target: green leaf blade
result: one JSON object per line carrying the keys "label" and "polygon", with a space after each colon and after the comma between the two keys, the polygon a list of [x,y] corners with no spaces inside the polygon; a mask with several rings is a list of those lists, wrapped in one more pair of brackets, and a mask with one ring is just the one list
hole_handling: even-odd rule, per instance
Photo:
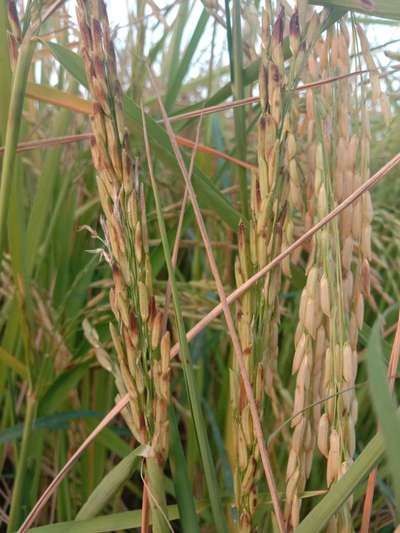
{"label": "green leaf blade", "polygon": [[141,455],[143,454],[144,446],[139,446],[117,464],[101,481],[96,487],[78,513],[75,520],[78,521],[87,520],[93,518],[102,511],[105,506],[116,493],[121,486],[127,481],[137,466]]}
{"label": "green leaf blade", "polygon": [[380,329],[380,322],[376,321],[371,331],[367,352],[367,366],[372,400],[381,428],[385,444],[388,462],[393,481],[394,488],[397,505],[396,504],[397,513],[400,513],[400,419],[396,410],[396,406],[393,398],[389,390],[385,369],[384,358]]}

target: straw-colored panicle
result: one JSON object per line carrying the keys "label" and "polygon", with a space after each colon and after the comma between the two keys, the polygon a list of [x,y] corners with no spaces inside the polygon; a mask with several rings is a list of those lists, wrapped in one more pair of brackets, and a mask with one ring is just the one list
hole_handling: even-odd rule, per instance
{"label": "straw-colored panicle", "polygon": [[[373,216],[373,209],[371,196],[368,191],[353,207],[353,213],[351,229],[354,243],[354,255],[357,260],[353,266],[353,272],[346,285],[345,300],[352,312],[350,323],[350,341],[352,348],[356,350],[357,340],[357,334],[363,323],[364,305],[364,298],[370,296],[370,276],[369,263],[371,259],[371,224]],[[368,109],[365,104],[359,111],[359,118],[361,125],[359,138],[352,138],[351,155],[351,162],[354,166],[352,190],[356,188],[370,177],[370,144],[371,138]],[[381,90],[379,73],[375,67],[375,63],[369,50],[368,42],[362,28],[358,24],[357,32],[360,42],[363,57],[369,72],[369,79],[371,86],[371,99],[374,105],[379,101],[384,119],[388,126],[391,119],[391,113],[387,95]],[[366,102],[365,86],[363,86],[363,95],[362,102]]]}
{"label": "straw-colored panicle", "polygon": [[[344,331],[343,342],[332,346],[330,364],[326,366],[325,383],[331,393],[337,395],[326,403],[325,411],[330,431],[328,439],[321,449],[327,458],[327,479],[328,487],[345,473],[352,462],[355,450],[355,427],[358,409],[354,386],[357,374],[358,359],[357,352],[358,333],[364,322],[364,298],[369,295],[369,262],[371,258],[371,234],[372,204],[369,192],[342,213],[339,222],[339,236],[341,251],[342,311],[344,318],[342,324]],[[342,201],[361,185],[369,176],[369,150],[370,138],[366,98],[362,98],[359,107],[354,111],[351,107],[352,83],[346,78],[338,83],[336,101],[335,132],[336,146],[334,194],[336,202]],[[351,71],[349,53],[350,40],[346,26],[343,22],[332,37],[332,47],[335,51],[331,58],[331,66],[336,74],[345,74]],[[383,113],[387,121],[389,112],[385,108],[385,98],[380,91],[379,77],[368,49],[368,44],[362,30],[357,28],[363,54],[369,70],[372,89],[372,100],[380,100]],[[351,531],[351,499],[330,522],[330,531]]]}
{"label": "straw-colored panicle", "polygon": [[[300,299],[299,324],[296,331],[293,370],[297,375],[293,414],[294,431],[287,472],[286,516],[290,527],[296,528],[300,518],[300,499],[312,466],[313,451],[316,441],[320,452],[327,458],[327,486],[331,485],[345,473],[351,464],[355,448],[355,425],[357,417],[357,404],[354,387],[357,371],[357,336],[363,322],[364,296],[369,292],[370,225],[372,214],[371,200],[368,195],[344,211],[338,219],[319,232],[311,247],[307,272],[307,282]],[[351,107],[352,82],[347,78],[306,93],[305,119],[302,129],[306,136],[310,163],[306,169],[307,181],[306,226],[321,219],[352,192],[368,177],[369,139],[366,110],[354,113]],[[308,77],[313,81],[350,73],[350,39],[346,25],[343,23],[316,42],[314,52],[308,56]],[[351,531],[350,499],[330,521],[329,531]],[[352,132],[361,129],[361,136]],[[320,403],[325,398],[321,412]]]}
{"label": "straw-colored panicle", "polygon": [[[357,357],[349,342],[348,316],[343,296],[345,284],[343,263],[348,267],[351,262],[352,247],[343,235],[349,236],[348,230],[343,234],[343,227],[349,228],[348,215],[345,211],[339,224],[335,221],[321,231],[314,240],[309,259],[307,283],[300,300],[299,323],[295,340],[296,348],[293,364],[293,371],[297,372],[294,414],[306,409],[292,421],[295,427],[287,472],[287,517],[292,527],[296,527],[300,518],[300,498],[312,468],[313,451],[317,442],[319,450],[327,458],[327,485],[334,483],[350,466],[354,450],[355,399],[353,389],[357,366]],[[342,144],[348,148],[350,141],[348,127],[350,116],[348,86],[349,82],[345,80],[335,85],[329,84],[307,95],[307,118],[310,122],[308,135],[315,149],[315,158],[313,166],[313,183],[309,187],[307,198],[310,222],[315,223],[329,213],[337,203],[337,178],[344,169],[336,167],[336,162],[340,160],[340,165],[351,165],[350,161],[346,162],[346,151],[339,154]],[[349,45],[345,28],[340,31],[330,31],[325,39],[318,42],[315,57],[309,56],[309,75],[323,79],[348,72],[349,62],[347,50]],[[330,522],[329,531],[351,531],[350,506],[349,501]],[[321,401],[324,397],[323,411],[321,416]],[[308,371],[305,378],[305,364]]]}
{"label": "straw-colored panicle", "polygon": [[[314,106],[314,95],[315,89],[309,87],[304,96],[304,100],[303,104],[304,112],[303,120],[299,121],[298,132],[296,136],[299,140],[303,138],[303,147],[301,161],[300,163],[304,173],[305,204],[304,229],[307,230],[312,226],[315,213],[315,206],[313,200],[315,192],[314,190],[315,178],[316,151],[318,143],[316,135],[316,118]],[[306,38],[307,46],[306,65],[300,73],[304,83],[315,83],[322,80],[328,76],[324,67],[327,63],[328,44],[326,39],[320,36],[315,38],[315,28],[319,28],[322,22],[320,17],[315,13],[312,14],[307,27]],[[320,89],[324,92],[324,86]]]}
{"label": "straw-colored panicle", "polygon": [[391,116],[390,106],[388,96],[381,90],[380,75],[372,55],[369,48],[369,44],[364,31],[360,25],[357,25],[357,32],[361,48],[362,55],[368,70],[368,76],[371,87],[371,100],[375,107],[379,103],[386,125],[390,124]]}
{"label": "straw-colored panicle", "polygon": [[[258,127],[258,154],[259,172],[253,174],[251,188],[251,211],[252,215],[248,243],[244,226],[239,227],[239,255],[236,265],[236,281],[239,286],[252,274],[264,266],[292,242],[294,230],[293,212],[303,210],[303,198],[295,132],[298,118],[297,100],[289,89],[294,87],[305,56],[304,47],[300,40],[298,15],[297,10],[286,20],[284,8],[280,9],[273,24],[267,1],[267,7],[264,12],[262,36],[263,48],[259,79],[262,113]],[[268,422],[271,426],[282,423],[291,411],[291,400],[281,381],[278,371],[278,332],[280,317],[280,303],[279,298],[282,274],[290,276],[290,263],[289,259],[268,273],[264,286],[260,285],[240,299],[237,308],[237,320],[243,352],[245,356],[251,383],[254,388],[261,415],[263,411],[263,391],[267,393],[272,410],[268,411]],[[257,449],[248,406],[241,388],[233,387],[240,392],[233,395],[233,400],[238,428],[237,451],[238,458],[235,479],[235,488],[241,531],[252,531],[252,517],[257,503],[255,485],[258,464]],[[289,25],[290,44],[293,55],[286,70],[284,63],[283,47],[284,31],[287,21]],[[284,437],[289,435],[284,431]]]}
{"label": "straw-colored panicle", "polygon": [[[327,459],[327,481],[328,487],[341,476],[349,466],[354,449],[354,435],[352,391],[343,394],[343,390],[353,386],[356,373],[356,359],[348,341],[347,323],[343,303],[343,288],[341,264],[341,243],[339,239],[339,225],[334,220],[330,225],[320,231],[313,242],[307,270],[307,281],[300,298],[299,321],[295,337],[295,349],[292,371],[297,373],[292,424],[294,429],[287,470],[286,516],[290,528],[296,528],[300,520],[301,497],[311,472],[315,444]],[[314,223],[328,214],[334,207],[333,182],[328,164],[331,153],[326,151],[331,145],[320,141],[316,147],[314,186]],[[345,506],[331,523],[330,528],[347,531],[350,523],[349,506]],[[321,417],[321,402],[324,398],[323,412]]]}
{"label": "straw-colored panicle", "polygon": [[[292,373],[297,374],[294,399],[292,424],[293,432],[288,461],[286,476],[286,500],[285,509],[286,519],[290,528],[296,528],[300,520],[301,497],[310,474],[316,441],[316,436],[320,415],[321,383],[322,379],[324,359],[327,346],[326,314],[330,306],[330,300],[326,275],[324,271],[324,253],[329,253],[329,230],[324,228],[314,241],[307,271],[307,281],[300,298],[299,319],[295,336],[295,350],[292,366]],[[315,210],[317,219],[322,217],[321,213],[327,211],[327,202],[325,188],[322,179],[323,170],[322,149],[320,144],[316,150],[315,172],[313,188],[318,196],[318,204]]]}
{"label": "straw-colored panicle", "polygon": [[[321,326],[324,330],[325,346],[318,355],[318,380],[315,384],[317,391],[313,399],[313,403],[325,398],[322,415],[314,418],[314,429],[317,434],[317,442],[319,450],[327,458],[327,482],[328,488],[345,473],[351,463],[354,452],[354,394],[353,390],[357,369],[357,354],[351,350],[348,338],[348,316],[345,310],[343,295],[342,261],[343,253],[338,222],[334,220],[329,227],[318,235],[316,242],[316,254],[321,265],[322,275],[319,282],[319,302],[322,314]],[[321,168],[321,182],[315,184],[317,220],[324,217],[333,209],[336,203],[334,195],[334,181],[331,177],[329,163],[333,160],[332,143],[324,141],[324,152],[321,144],[317,149],[317,159],[319,153],[323,154],[323,171]],[[329,524],[329,531],[351,531],[350,504],[348,501]]]}
{"label": "straw-colored panicle", "polygon": [[[343,298],[343,311],[346,325],[346,340],[338,355],[336,346],[333,353],[340,364],[335,373],[331,368],[332,380],[336,380],[336,392],[347,390],[336,399],[337,407],[341,409],[341,420],[335,424],[327,407],[327,414],[332,432],[336,431],[340,437],[340,460],[344,465],[333,475],[331,467],[332,459],[336,452],[328,445],[327,481],[328,485],[340,477],[351,462],[355,449],[355,427],[357,415],[357,401],[354,388],[357,371],[357,343],[358,329],[362,326],[363,318],[359,314],[360,304],[363,308],[364,301],[360,286],[361,279],[360,244],[362,233],[362,198],[342,213],[339,220],[339,235],[341,250],[341,271]],[[356,157],[359,147],[359,139],[356,134],[352,134],[351,83],[347,78],[337,83],[336,130],[336,152],[334,192],[336,201],[340,202],[361,185],[360,167]],[[351,68],[349,53],[350,39],[344,22],[332,37],[334,53],[331,62],[334,72],[340,75],[349,73]],[[347,515],[345,507],[341,516],[337,517],[338,522],[350,522],[349,505]]]}
{"label": "straw-colored panicle", "polygon": [[18,57],[22,47],[24,49],[23,43],[30,43],[33,37],[38,33],[42,19],[42,11],[45,7],[41,1],[35,0],[29,2],[29,8],[27,7],[24,14],[20,16],[18,12],[22,7],[23,4],[14,0],[5,0],[4,2],[7,15],[8,27],[7,26],[6,36],[8,48],[10,63],[12,70],[16,70]]}
{"label": "straw-colored panicle", "polygon": [[[320,250],[330,238],[330,232],[325,228],[306,248],[309,252],[309,259],[306,273],[307,281],[300,298],[299,320],[295,336],[295,349],[291,372],[296,376],[292,423],[293,433],[290,447],[286,477],[286,490],[285,513],[289,529],[297,527],[300,519],[301,499],[307,480],[310,476],[318,426],[321,413],[320,401],[322,396],[321,386],[328,335],[324,317],[329,303],[329,297],[327,277],[324,272],[323,255]],[[309,88],[302,98],[301,112],[297,115],[295,135],[297,161],[295,167],[291,165],[294,144],[289,135],[287,155],[291,179],[290,203],[300,212],[305,231],[321,218],[320,212],[327,212],[327,196],[326,185],[322,186],[324,173],[323,150],[317,134],[318,116],[315,106],[315,89]],[[303,68],[297,73],[304,83],[316,82],[329,76],[326,70],[328,49],[327,40],[319,36],[316,30],[321,24],[320,17],[314,12],[310,12],[305,25]],[[292,179],[294,174],[302,174],[302,179],[300,191],[292,187],[296,181]]]}
{"label": "straw-colored panicle", "polygon": [[[253,176],[251,202],[252,206],[252,223],[250,231],[251,257],[253,267],[258,270],[275,257],[293,239],[293,208],[301,208],[301,195],[300,174],[297,167],[296,143],[291,121],[296,115],[296,110],[288,90],[295,82],[299,55],[305,55],[301,49],[297,10],[289,19],[291,45],[295,53],[286,73],[284,65],[283,46],[284,29],[286,21],[284,9],[282,7],[272,25],[270,21],[270,13],[266,8],[263,23],[263,54],[261,59],[259,80],[262,112],[258,127],[258,155],[259,173]],[[290,264],[288,260],[276,267],[266,276],[263,292],[258,307],[259,318],[256,324],[256,338],[260,340],[257,349],[262,351],[265,368],[265,389],[270,399],[274,415],[278,421],[282,421],[288,412],[286,394],[278,373],[278,332],[280,317],[280,305],[279,298],[282,276],[282,272],[290,276]]]}
{"label": "straw-colored panicle", "polygon": [[7,32],[7,36],[9,52],[10,59],[12,67],[14,68],[16,64],[18,55],[18,49],[20,44],[22,40],[22,32],[17,10],[17,8],[15,0],[7,0],[7,11],[10,30]]}
{"label": "straw-colored panicle", "polygon": [[[363,325],[364,297],[369,291],[369,271],[372,207],[369,192],[364,197],[345,210],[339,218],[338,236],[340,251],[340,262],[330,285],[331,291],[336,278],[341,283],[340,292],[336,291],[337,311],[332,304],[331,313],[336,311],[336,318],[331,326],[330,345],[325,364],[324,387],[331,398],[325,403],[319,438],[319,446],[327,461],[327,486],[340,479],[352,463],[355,450],[355,427],[358,409],[354,386],[357,374],[358,359],[357,352],[358,332]],[[331,144],[331,161],[335,179],[332,187],[335,203],[341,202],[356,189],[369,177],[369,134],[366,108],[353,110],[351,106],[352,84],[348,78],[339,81],[330,101],[334,103],[332,110],[334,129],[331,136],[336,148],[336,155]],[[338,28],[331,30],[331,52],[329,67],[333,75],[347,74],[351,70],[349,53],[350,39],[346,25],[343,21]],[[350,499],[330,521],[329,531],[352,531],[351,504]],[[372,73],[371,81],[376,79],[376,71]],[[366,40],[361,46],[365,55]],[[360,136],[356,131],[362,131]]]}
{"label": "straw-colored panicle", "polygon": [[[243,384],[240,379],[239,369],[235,367],[231,387],[231,392],[237,437],[235,442],[236,452],[236,458],[234,475],[236,504],[239,511],[239,530],[245,532],[252,532],[252,518],[256,509],[257,500],[256,485],[259,457],[259,453],[255,435],[249,406]],[[262,401],[264,394],[264,370],[261,358],[257,353],[254,343],[254,321],[256,317],[255,299],[253,291],[248,291],[237,301],[236,315],[239,337],[250,381],[253,387],[260,416],[262,416]],[[246,232],[243,222],[238,227],[238,244],[239,254],[236,259],[235,268],[236,283],[239,287],[245,280],[249,278],[250,260],[249,246],[246,239]]]}
{"label": "straw-colored panicle", "polygon": [[105,7],[103,0],[86,1],[78,0],[77,13],[81,37],[81,50],[93,103],[92,126],[94,137],[92,144],[92,154],[97,173],[98,192],[104,215],[103,226],[107,248],[105,254],[111,266],[114,285],[110,292],[110,302],[116,321],[110,328],[117,358],[116,382],[120,397],[128,392],[131,400],[124,412],[125,420],[138,442],[151,447],[150,456],[155,457],[160,467],[164,464],[168,451],[168,428],[169,378],[170,370],[169,357],[170,341],[168,332],[161,337],[162,313],[157,310],[153,294],[143,195],[135,168],[130,155],[128,136],[125,130],[122,112],[122,92],[116,75],[116,59]]}
{"label": "straw-colored panicle", "polygon": [[[354,389],[357,372],[357,336],[363,322],[364,296],[369,292],[370,227],[372,210],[369,194],[345,210],[339,218],[318,234],[310,255],[307,283],[301,299],[293,369],[298,372],[295,399],[294,413],[313,403],[312,416],[304,413],[293,420],[295,429],[288,467],[287,515],[295,528],[299,519],[299,497],[305,486],[304,480],[310,473],[312,454],[301,457],[310,442],[315,442],[315,436],[309,437],[306,431],[316,434],[318,447],[327,460],[327,482],[328,488],[343,475],[352,463],[355,449],[355,425],[357,417],[357,402]],[[324,216],[356,189],[368,176],[369,136],[365,109],[354,113],[351,107],[352,82],[347,78],[315,90],[307,105],[308,120],[312,120],[313,142],[316,142],[314,178],[312,189],[313,195],[307,197],[309,215],[315,223]],[[321,40],[316,48],[317,65],[311,64],[310,72],[318,68],[321,79],[350,73],[349,45],[350,39],[346,25],[343,23],[329,31],[325,40]],[[350,499],[330,521],[328,531],[352,531],[351,500]],[[307,397],[302,383],[307,383],[302,366],[311,359],[311,389]],[[322,411],[314,403],[326,398]],[[297,447],[297,433],[301,434],[302,448]],[[310,297],[311,286],[316,288],[318,296]],[[361,136],[353,133],[361,128]]]}

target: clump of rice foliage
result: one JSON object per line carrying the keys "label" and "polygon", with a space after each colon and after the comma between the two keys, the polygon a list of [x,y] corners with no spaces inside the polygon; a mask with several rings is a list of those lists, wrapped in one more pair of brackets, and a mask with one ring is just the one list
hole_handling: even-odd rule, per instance
{"label": "clump of rice foliage", "polygon": [[400,350],[398,177],[399,149],[398,42],[385,42],[385,27],[393,29],[400,18],[400,8],[382,2],[302,1],[155,3],[142,0],[127,2],[125,21],[114,3],[97,0],[8,2],[0,5],[0,110],[1,172],[0,195],[1,308],[0,379],[1,521],[6,532],[52,530],[119,531],[314,532],[393,531],[399,522],[399,477],[395,450],[400,438],[400,425],[396,409],[396,375]]}

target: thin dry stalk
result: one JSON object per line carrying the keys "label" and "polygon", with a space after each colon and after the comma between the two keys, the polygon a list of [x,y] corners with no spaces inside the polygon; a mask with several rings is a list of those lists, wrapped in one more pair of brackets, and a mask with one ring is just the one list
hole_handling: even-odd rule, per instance
{"label": "thin dry stalk", "polygon": [[[86,140],[92,140],[94,137],[92,133],[85,133],[79,134],[31,141],[19,143],[16,148],[17,153],[28,151],[39,148],[42,149],[57,145],[69,144]],[[257,170],[256,166],[250,163],[246,162],[213,148],[202,144],[198,142],[194,142],[182,136],[176,135],[177,142],[181,145],[213,156],[217,158],[223,159],[237,165],[250,170]],[[0,155],[4,153],[4,147],[0,147]]]}
{"label": "thin dry stalk", "polygon": [[357,25],[357,31],[360,42],[362,55],[370,73],[371,93],[371,98],[374,105],[380,104],[381,111],[385,120],[387,126],[390,122],[391,118],[390,105],[387,95],[381,90],[379,70],[377,68],[374,60],[369,48],[369,44],[364,31],[360,25]]}
{"label": "thin dry stalk", "polygon": [[126,407],[129,401],[129,396],[127,393],[123,398],[122,397],[100,422],[68,460],[39,498],[19,529],[17,533],[24,533],[28,531],[34,523],[43,508],[55,492],[59,485],[63,480],[82,454],[95,439],[100,432]]}
{"label": "thin dry stalk", "polygon": [[[198,151],[220,158],[233,163],[244,168],[251,170],[255,170],[257,167],[252,164],[229,155],[219,151],[211,147],[205,146],[198,142],[197,147]],[[188,147],[192,149],[197,145],[192,141],[188,139],[178,135],[174,135],[178,144],[182,146]]]}
{"label": "thin dry stalk", "polygon": [[142,506],[141,525],[141,533],[148,533],[149,529],[149,503],[148,492],[146,483],[144,483],[143,486]]}
{"label": "thin dry stalk", "polygon": [[[89,132],[88,133],[68,135],[66,136],[49,138],[30,141],[19,143],[16,148],[17,153],[33,150],[38,148],[43,149],[53,146],[67,144],[93,139],[93,133]],[[0,154],[4,154],[4,147],[0,147]]]}
{"label": "thin dry stalk", "polygon": [[[186,186],[185,188],[184,195],[182,201],[173,249],[172,253],[171,262],[174,269],[176,267],[180,242],[184,219],[184,216],[188,199],[188,191]],[[197,128],[195,144],[192,153],[188,176],[189,180],[191,180],[200,137],[200,132],[202,117],[201,117]],[[171,298],[171,283],[169,279],[166,290],[162,332],[166,330],[168,315],[168,311]]]}
{"label": "thin dry stalk", "polygon": [[[171,116],[169,118],[172,123],[180,120],[186,120],[219,112],[255,103],[259,103],[259,96],[251,96],[245,98],[206,107],[196,110]],[[324,84],[328,84],[345,78],[356,76],[369,72],[369,70],[359,70],[354,72],[345,74],[322,80],[309,83],[306,83],[294,88],[293,91],[298,92],[304,91],[310,88],[314,88],[319,87]],[[161,118],[158,122],[162,122]]]}

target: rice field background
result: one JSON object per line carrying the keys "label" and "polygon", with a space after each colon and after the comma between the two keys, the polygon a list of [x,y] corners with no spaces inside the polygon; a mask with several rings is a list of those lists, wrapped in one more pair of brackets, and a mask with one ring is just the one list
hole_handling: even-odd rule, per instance
{"label": "rice field background", "polygon": [[397,0],[235,0],[205,1],[2,0],[0,4],[0,273],[0,531],[42,533],[127,531],[154,532],[293,532],[398,532],[400,516],[400,424],[397,402],[400,343],[400,165],[400,5]]}

